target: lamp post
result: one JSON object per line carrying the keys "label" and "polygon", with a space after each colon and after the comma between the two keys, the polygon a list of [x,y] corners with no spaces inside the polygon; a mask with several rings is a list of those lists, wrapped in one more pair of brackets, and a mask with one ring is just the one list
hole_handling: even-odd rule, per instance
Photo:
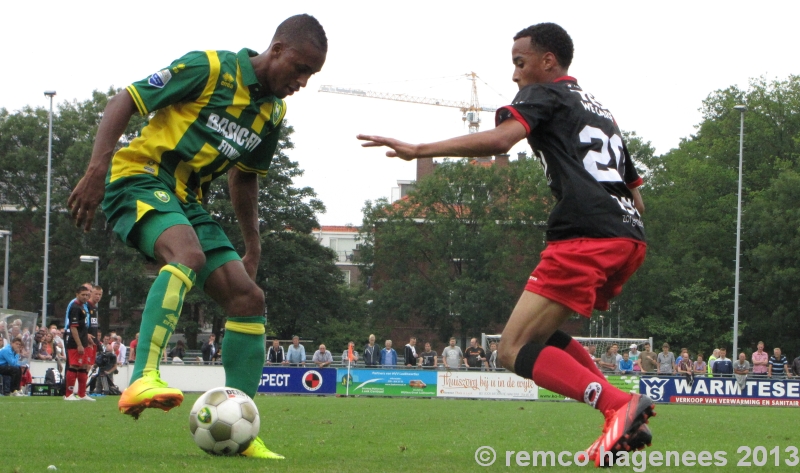
{"label": "lamp post", "polygon": [[45,213],[46,217],[45,226],[45,241],[44,260],[42,310],[42,326],[46,326],[47,308],[47,303],[49,259],[49,231],[51,188],[51,172],[52,150],[53,124],[53,98],[56,94],[56,91],[45,91],[44,95],[50,98],[49,125],[48,150],[47,171],[46,200]]}
{"label": "lamp post", "polygon": [[99,256],[81,255],[79,260],[84,263],[95,263],[95,273],[94,284],[95,286],[99,284]]}
{"label": "lamp post", "polygon": [[744,114],[747,109],[746,105],[737,105],[733,108],[740,112],[740,132],[738,182],[737,222],[736,237],[735,279],[733,334],[733,356],[738,358],[738,329],[740,278],[740,254],[741,232],[742,204],[742,179],[743,157],[743,138]]}
{"label": "lamp post", "polygon": [[3,306],[2,304],[3,309],[8,309],[8,294],[9,272],[9,262],[10,244],[10,240],[12,232],[8,230],[0,230],[0,237],[5,237],[5,250],[4,269],[4,273]]}

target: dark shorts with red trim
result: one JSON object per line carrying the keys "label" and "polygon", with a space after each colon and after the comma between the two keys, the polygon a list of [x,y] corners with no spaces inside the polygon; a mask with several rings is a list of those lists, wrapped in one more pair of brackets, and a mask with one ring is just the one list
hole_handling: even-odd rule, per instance
{"label": "dark shorts with red trim", "polygon": [[624,284],[645,260],[646,242],[624,238],[609,238],[607,239],[578,239],[550,242],[542,253],[540,262],[529,277],[525,290],[535,293],[566,306],[584,317],[590,318],[594,309],[605,311],[609,309],[609,301],[620,293]]}
{"label": "dark shorts with red trim", "polygon": [[72,348],[68,349],[68,361],[71,366],[82,365],[88,365],[90,366],[94,364],[95,356],[95,347],[84,347],[84,354],[80,354],[76,348]]}

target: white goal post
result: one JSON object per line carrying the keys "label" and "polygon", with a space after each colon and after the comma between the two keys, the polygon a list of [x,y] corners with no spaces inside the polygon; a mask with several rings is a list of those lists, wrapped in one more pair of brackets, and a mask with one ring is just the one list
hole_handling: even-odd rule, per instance
{"label": "white goal post", "polygon": [[[607,348],[613,344],[618,344],[620,354],[624,351],[629,351],[631,345],[636,344],[639,351],[642,351],[644,343],[649,343],[652,350],[653,346],[652,337],[646,338],[615,338],[593,337],[572,337],[585,347],[596,346],[595,356],[599,357],[605,352]],[[483,333],[481,339],[481,344],[488,355],[490,343],[494,342],[499,345],[501,338],[501,334],[492,335]]]}

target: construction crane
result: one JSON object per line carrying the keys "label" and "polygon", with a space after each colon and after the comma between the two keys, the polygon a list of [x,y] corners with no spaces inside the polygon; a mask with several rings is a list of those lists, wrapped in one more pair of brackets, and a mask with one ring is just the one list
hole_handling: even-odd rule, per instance
{"label": "construction crane", "polygon": [[475,133],[479,131],[480,123],[480,112],[495,112],[498,107],[486,106],[480,106],[478,98],[477,87],[477,82],[478,76],[473,71],[464,75],[472,82],[472,88],[471,97],[469,102],[462,101],[411,96],[406,94],[387,93],[325,85],[320,86],[319,92],[331,93],[389,100],[457,108],[461,110],[462,114],[462,121],[468,123],[469,127],[469,133]]}

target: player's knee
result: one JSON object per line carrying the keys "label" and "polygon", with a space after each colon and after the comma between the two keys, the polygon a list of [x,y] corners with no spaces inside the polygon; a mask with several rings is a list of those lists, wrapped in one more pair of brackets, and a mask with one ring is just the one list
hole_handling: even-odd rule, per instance
{"label": "player's knee", "polygon": [[500,343],[498,350],[498,357],[502,366],[507,367],[513,367],[515,362],[518,351],[518,347],[513,347],[509,344]]}
{"label": "player's knee", "polygon": [[176,262],[188,267],[197,273],[205,266],[206,260],[205,254],[203,252],[201,248],[189,248],[179,254],[175,260],[170,262]]}
{"label": "player's knee", "polygon": [[265,298],[263,290],[256,283],[252,283],[243,289],[234,297],[230,298],[226,311],[229,315],[241,316],[256,315],[263,315],[265,303]]}

